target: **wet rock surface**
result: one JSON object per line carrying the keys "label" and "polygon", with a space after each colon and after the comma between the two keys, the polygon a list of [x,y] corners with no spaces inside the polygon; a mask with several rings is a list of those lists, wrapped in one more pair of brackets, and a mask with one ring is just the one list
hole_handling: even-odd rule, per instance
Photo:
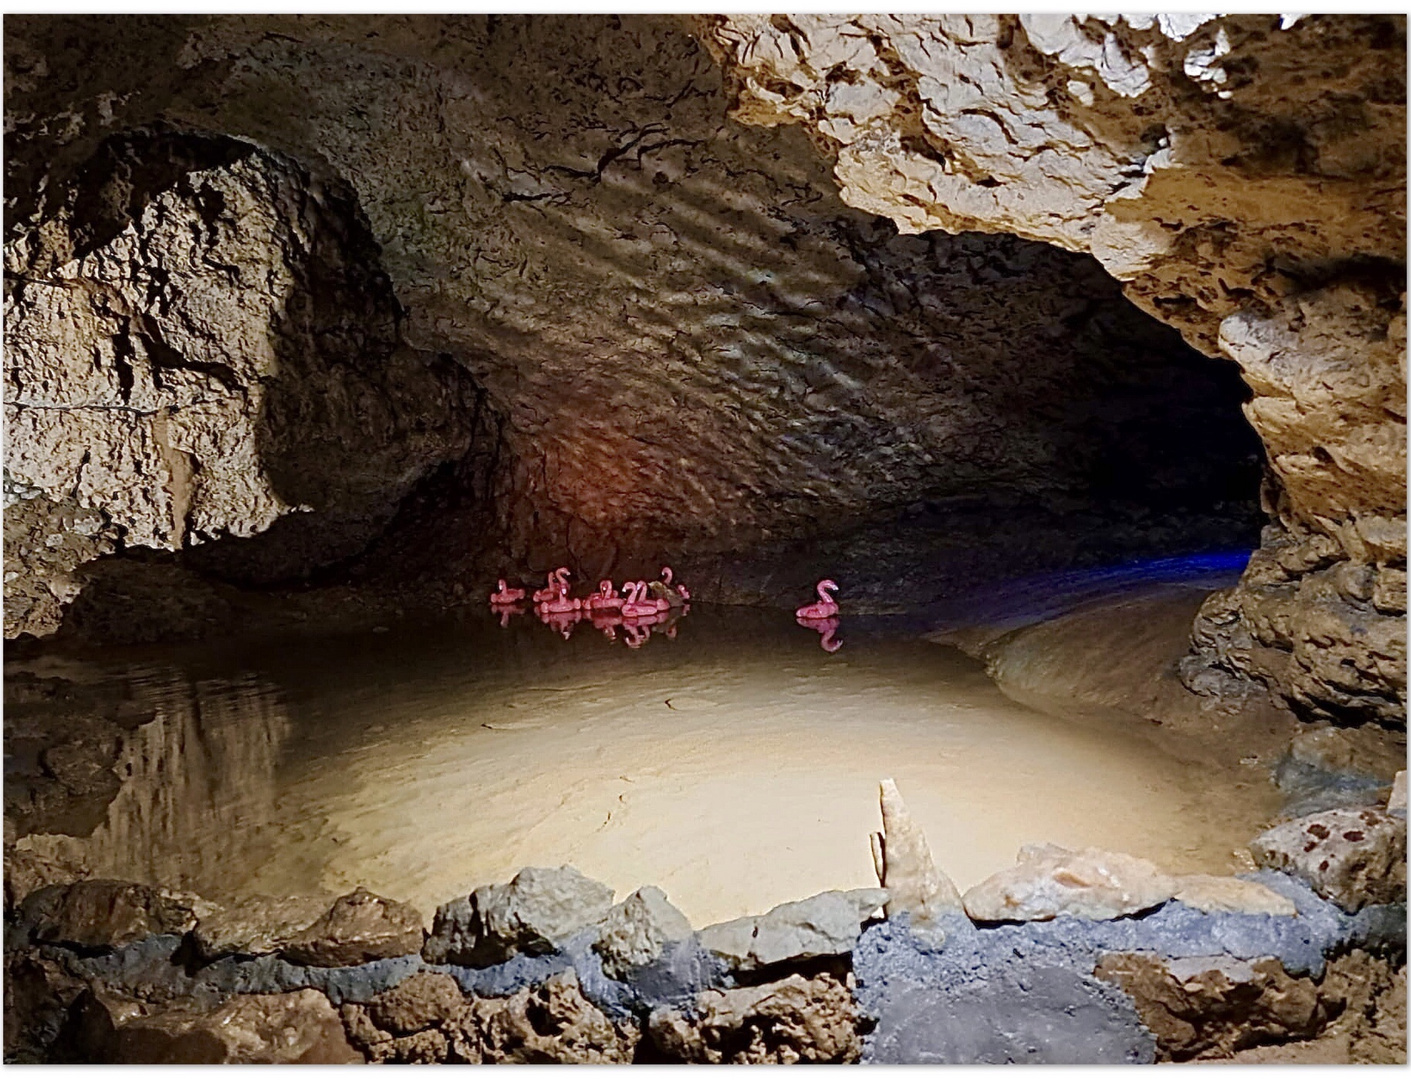
{"label": "wet rock surface", "polygon": [[1370,808],[1333,810],[1307,816],[1272,828],[1254,840],[1250,847],[1259,865],[1292,873],[1312,886],[1318,893],[1348,911],[1356,911],[1369,904],[1405,903],[1406,896],[1406,820]]}

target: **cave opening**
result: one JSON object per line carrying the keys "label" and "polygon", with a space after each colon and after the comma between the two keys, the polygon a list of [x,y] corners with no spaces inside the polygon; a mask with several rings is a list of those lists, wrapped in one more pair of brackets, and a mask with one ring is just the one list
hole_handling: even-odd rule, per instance
{"label": "cave opening", "polygon": [[[1350,978],[1404,986],[1404,942],[1382,926],[1404,900],[1404,417],[1404,292],[1404,254],[1359,234],[1344,182],[1389,160],[1345,139],[1347,96],[1293,120],[1246,87],[1281,54],[1258,16],[1194,23],[983,17],[916,30],[805,18],[509,16],[128,18],[7,19],[5,674],[7,987],[42,983],[7,1058],[145,1061],[251,1009],[292,1009],[331,1060],[522,1060],[496,1040],[510,1002],[604,1018],[568,1055],[549,1020],[534,1026],[529,1060],[746,1060],[694,1042],[712,995],[797,991],[840,1012],[838,1046],[757,1050],[760,1060],[1008,1059],[1014,1023],[1063,1027],[1038,1053],[1107,1061],[1229,1053],[1240,1040],[1207,1016],[1188,1038],[1153,1028],[1137,956],[1205,959],[1239,940],[1225,970],[1264,956],[1314,985],[1316,1035],[1337,1011],[1324,960],[1366,946]],[[1014,117],[978,107],[970,80],[917,74],[916,33],[1018,94]],[[1269,209],[1302,172],[1320,169],[1330,208],[1319,248]],[[1329,815],[1354,853],[1311,864],[1279,832]],[[943,1018],[969,985],[997,1049],[965,1046]],[[1207,161],[1180,187],[1168,162],[1201,111]],[[403,983],[444,1000],[441,1020],[406,1020]],[[945,1007],[890,1000],[879,986],[901,971]],[[1342,54],[1326,16],[1286,47]],[[1037,178],[1024,170],[1058,146],[1090,162]],[[97,987],[82,994],[48,971],[57,949]],[[1131,69],[1083,66],[1103,32]],[[1359,123],[1396,106],[1374,79]],[[1031,998],[1031,950],[1059,973]],[[1098,175],[1102,197],[1077,210],[1065,200]]]}

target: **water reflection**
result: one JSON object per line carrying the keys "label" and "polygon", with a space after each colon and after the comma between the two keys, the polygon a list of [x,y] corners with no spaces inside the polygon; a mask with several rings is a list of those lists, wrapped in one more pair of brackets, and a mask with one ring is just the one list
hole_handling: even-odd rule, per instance
{"label": "water reflection", "polygon": [[134,672],[130,682],[136,701],[153,709],[154,718],[127,735],[116,769],[123,783],[108,809],[105,821],[89,836],[35,835],[20,842],[24,846],[88,868],[94,874],[194,890],[213,897],[239,890],[242,869],[260,865],[272,846],[277,800],[276,765],[292,725],[278,687],[247,673],[233,678],[192,681],[175,669],[144,668]]}
{"label": "water reflection", "polygon": [[839,650],[844,642],[835,638],[840,626],[840,619],[836,617],[820,618],[813,618],[797,617],[796,622],[800,625],[816,631],[820,634],[820,647],[826,652],[831,654]]}

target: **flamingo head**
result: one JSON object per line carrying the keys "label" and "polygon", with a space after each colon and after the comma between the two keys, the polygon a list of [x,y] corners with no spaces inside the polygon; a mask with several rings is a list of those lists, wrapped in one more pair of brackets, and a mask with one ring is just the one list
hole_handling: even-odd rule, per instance
{"label": "flamingo head", "polygon": [[611,580],[607,579],[602,579],[599,584],[599,591],[600,595],[606,598],[611,596],[613,591],[613,586]]}
{"label": "flamingo head", "polygon": [[818,583],[817,589],[821,591],[826,590],[836,592],[839,588],[836,582],[831,579],[824,579]]}
{"label": "flamingo head", "polygon": [[661,571],[661,578],[668,587],[671,583],[673,578],[673,572],[670,566],[664,566]]}
{"label": "flamingo head", "polygon": [[503,592],[507,590],[507,584],[506,579],[500,578],[502,579],[498,579],[498,591]]}
{"label": "flamingo head", "polygon": [[554,571],[554,575],[560,582],[566,582],[569,577],[571,577],[571,573],[567,567],[559,567]]}

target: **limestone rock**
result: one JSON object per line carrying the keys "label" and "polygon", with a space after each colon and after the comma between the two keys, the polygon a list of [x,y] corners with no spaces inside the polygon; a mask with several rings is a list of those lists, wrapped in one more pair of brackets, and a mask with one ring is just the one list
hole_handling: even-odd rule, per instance
{"label": "limestone rock", "polygon": [[671,904],[663,891],[654,886],[645,886],[612,908],[605,919],[602,932],[593,948],[602,956],[604,972],[611,978],[624,979],[634,970],[659,958],[668,943],[689,938],[693,932],[689,922],[681,912]]}
{"label": "limestone rock", "polygon": [[1406,821],[1377,809],[1332,809],[1278,825],[1257,837],[1250,846],[1258,865],[1283,871],[1304,880],[1320,895],[1353,913],[1368,904],[1404,902],[1406,898]]}
{"label": "limestone rock", "polygon": [[1407,808],[1406,770],[1401,770],[1396,773],[1388,799],[1387,808],[1388,812],[1400,811],[1404,814]]}
{"label": "limestone rock", "polygon": [[474,999],[450,1025],[451,1059],[470,1063],[543,1064],[618,1064],[630,1062],[640,1034],[632,1024],[616,1024],[582,995],[575,973],[571,969],[550,978],[538,987],[522,989],[507,999]]}
{"label": "limestone rock", "polygon": [[424,935],[421,916],[409,905],[380,897],[360,887],[351,893],[339,898],[322,917],[288,941],[281,953],[291,962],[320,967],[352,966],[379,959],[408,955],[421,951]]}
{"label": "limestone rock", "polygon": [[888,919],[904,912],[910,914],[913,927],[920,929],[931,924],[939,913],[963,910],[960,894],[948,876],[937,868],[924,833],[912,818],[893,779],[884,779],[879,786],[883,832],[872,836],[874,859],[880,883],[890,894],[885,908]]}
{"label": "limestone rock", "polygon": [[862,1048],[858,1030],[859,1014],[849,989],[826,973],[809,980],[796,973],[783,980],[759,986],[705,991],[697,996],[692,1013],[663,1008],[652,1012],[647,1027],[655,1047],[671,1060],[693,1063],[738,1064],[848,1063],[858,1060]]}
{"label": "limestone rock", "polygon": [[257,956],[279,952],[329,911],[329,900],[323,897],[284,897],[252,896],[236,904],[222,907],[199,920],[192,937],[202,957],[211,960],[227,955]]}
{"label": "limestone rock", "polygon": [[118,948],[156,934],[184,934],[196,924],[196,917],[190,905],[158,890],[141,884],[101,879],[91,879],[64,885],[47,886],[30,894],[21,905],[21,919],[33,928],[33,938],[38,942],[68,945],[86,949],[107,949]]}
{"label": "limestone rock", "polygon": [[613,890],[586,877],[569,865],[556,868],[525,868],[509,883],[478,887],[468,898],[451,902],[438,908],[424,956],[431,962],[484,966],[502,962],[521,952],[536,955],[552,952],[576,933],[602,921],[612,908]]}
{"label": "limestone rock", "polygon": [[338,1013],[323,994],[310,988],[286,994],[237,995],[217,1010],[205,1012],[183,1005],[143,1015],[103,997],[91,997],[86,1005],[87,1016],[83,1031],[87,1060],[119,1064],[343,1064],[363,1062],[364,1057],[349,1044]]}
{"label": "limestone rock", "polygon": [[1017,866],[994,875],[970,889],[964,896],[965,912],[977,921],[1023,921],[1046,920],[1062,915],[1091,919],[1110,919],[1155,907],[1169,900],[1175,892],[1176,881],[1145,859],[1091,848],[1076,852],[1052,845],[1033,845],[1020,850]]}
{"label": "limestone rock", "polygon": [[450,975],[428,972],[418,972],[372,1000],[367,1007],[367,1014],[376,1027],[395,1036],[404,1036],[416,1033],[448,1019],[459,1011],[464,1001],[459,985]]}
{"label": "limestone rock", "polygon": [[1319,989],[1313,979],[1289,976],[1276,958],[1246,961],[1227,956],[1165,960],[1151,953],[1106,954],[1094,970],[1096,978],[1115,983],[1133,997],[1143,1022],[1155,1034],[1162,1060],[1177,1060],[1226,1054],[1251,1044],[1313,1037],[1329,1020],[1329,1008],[1320,1000]]}
{"label": "limestone rock", "polygon": [[[413,511],[438,462],[459,462],[437,494],[466,496],[453,524],[451,499],[432,499],[414,534],[393,537],[362,565],[398,581],[410,568],[484,574],[491,555],[541,571],[572,550],[578,580],[595,580],[665,545],[710,558],[776,536],[805,541],[886,507],[1002,486],[1010,504],[1084,491],[1116,443],[1142,459],[1144,485],[1217,489],[1254,443],[1235,415],[1235,382],[1129,303],[1097,260],[1053,245],[981,233],[906,235],[840,196],[827,164],[801,132],[728,123],[730,84],[679,20],[650,16],[389,16],[354,21],[273,16],[9,21],[12,213],[11,393],[16,474],[44,499],[78,486],[77,510],[97,503],[94,552],[62,540],[54,566],[28,550],[13,565],[33,587],[15,618],[51,627],[72,588],[71,576],[124,535],[238,579],[300,573],[362,545],[399,501]],[[1135,425],[1153,437],[1136,455],[1122,433]],[[884,100],[831,86],[824,100]],[[1031,546],[1028,531],[1010,529],[1016,550]],[[1138,154],[1120,165],[1140,177]]]}
{"label": "limestone rock", "polygon": [[1233,877],[1198,874],[1178,876],[1175,880],[1176,889],[1174,899],[1188,906],[1212,913],[1233,913],[1293,916],[1298,912],[1294,902],[1262,884]]}
{"label": "limestone rock", "polygon": [[804,900],[779,905],[763,915],[749,916],[708,927],[698,932],[701,945],[739,970],[749,970],[783,962],[850,954],[861,931],[861,924],[888,901],[888,892],[882,888],[824,892]]}

